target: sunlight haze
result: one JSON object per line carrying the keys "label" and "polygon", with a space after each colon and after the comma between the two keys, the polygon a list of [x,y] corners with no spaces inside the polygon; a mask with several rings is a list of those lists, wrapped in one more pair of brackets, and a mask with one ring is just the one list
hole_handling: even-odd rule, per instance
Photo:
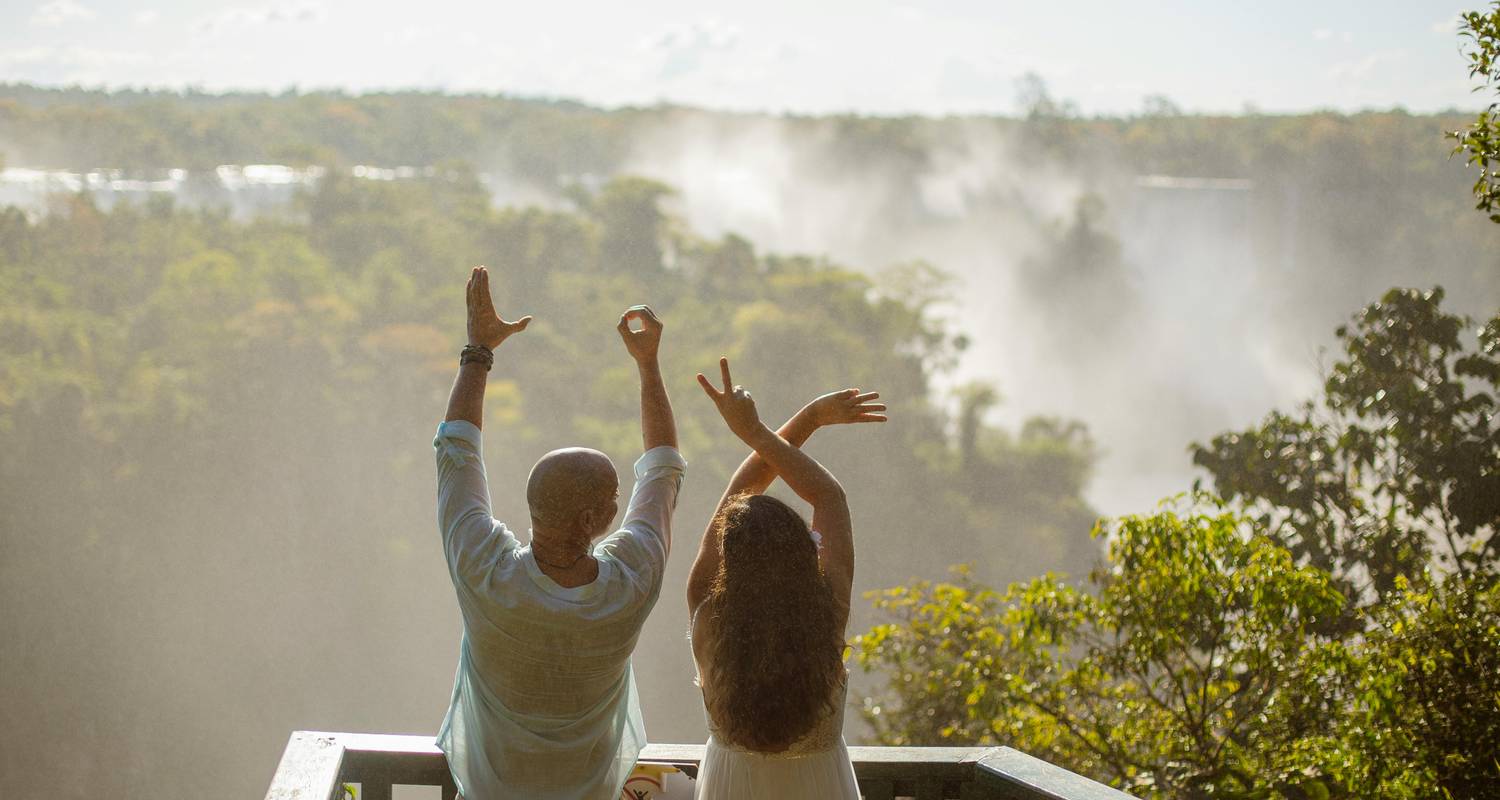
{"label": "sunlight haze", "polygon": [[1032,72],[1087,114],[1135,112],[1148,96],[1162,96],[1190,112],[1344,110],[1401,107],[1414,111],[1475,107],[1453,32],[1461,4],[1443,1],[1404,2],[1116,3],[1089,0],[1068,6],[1031,3],[949,2],[694,3],[651,0],[635,3],[413,3],[313,1],[126,3],[104,0],[25,0],[0,7],[0,80],[60,84],[274,90],[338,87],[352,91],[415,88],[567,98],[605,106],[669,103],[728,109],[819,113],[852,111],[881,114],[1011,113],[1015,105],[1015,79]]}

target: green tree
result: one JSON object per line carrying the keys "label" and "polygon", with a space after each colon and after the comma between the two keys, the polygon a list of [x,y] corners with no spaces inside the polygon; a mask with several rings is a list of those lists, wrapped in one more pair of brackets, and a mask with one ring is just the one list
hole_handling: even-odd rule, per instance
{"label": "green tree", "polygon": [[1469,76],[1479,82],[1474,91],[1492,95],[1490,101],[1468,127],[1449,133],[1457,142],[1454,152],[1467,154],[1467,164],[1478,168],[1479,175],[1473,186],[1476,208],[1487,213],[1492,221],[1500,223],[1500,103],[1495,98],[1500,95],[1500,1],[1492,4],[1490,11],[1471,11],[1461,15],[1460,37],[1466,41],[1464,53],[1469,62]]}
{"label": "green tree", "polygon": [[1346,603],[1328,572],[1303,565],[1255,520],[1201,504],[1196,509],[1120,519],[1104,531],[1111,538],[1107,561],[1082,588],[1048,575],[997,593],[960,574],[956,582],[892,588],[873,598],[888,619],[855,640],[857,662],[884,679],[860,710],[881,744],[1008,744],[1148,798],[1442,798],[1473,800],[1490,797],[1500,769],[1500,584],[1452,573],[1418,588],[1401,577],[1384,603],[1363,609],[1359,634],[1324,623],[1344,615]]}
{"label": "green tree", "polygon": [[583,207],[602,227],[600,270],[604,272],[623,272],[647,276],[662,270],[668,231],[668,217],[661,208],[661,202],[675,193],[671,188],[659,182],[639,177],[625,177],[609,181],[596,193],[586,196]]}
{"label": "green tree", "polygon": [[1292,414],[1274,412],[1258,427],[1224,434],[1192,449],[1195,463],[1207,470],[1222,497],[1241,500],[1301,559],[1335,574],[1354,597],[1375,600],[1394,589],[1399,575],[1416,580],[1434,559],[1462,573],[1492,568],[1500,552],[1500,424],[1495,419],[1496,397],[1500,395],[1500,314],[1482,327],[1442,309],[1443,291],[1392,290],[1336,331],[1345,357],[1332,366],[1323,396]]}
{"label": "green tree", "polygon": [[1292,760],[1304,774],[1321,774],[1336,794],[1353,798],[1488,798],[1500,784],[1500,584],[1455,573],[1418,585],[1401,579],[1386,602],[1369,610],[1367,629],[1359,641],[1322,643],[1303,657],[1304,698],[1322,698],[1308,707],[1326,716],[1323,733],[1289,745]]}
{"label": "green tree", "polygon": [[1340,613],[1343,601],[1324,571],[1297,566],[1289,553],[1252,521],[1223,510],[1190,508],[1122,519],[1099,531],[1110,539],[1106,563],[1090,575],[1088,590],[1051,575],[1012,585],[1003,595],[968,581],[892,589],[875,597],[876,606],[892,618],[856,639],[856,657],[863,667],[886,675],[882,692],[864,702],[863,713],[883,744],[1007,744],[1133,792],[1155,797],[1240,796],[1295,780],[1280,769],[1278,747],[1288,736],[1272,734],[1301,699],[1287,693],[1297,685],[1292,665],[1322,621]]}
{"label": "green tree", "polygon": [[1500,516],[1500,441],[1493,410],[1500,377],[1500,315],[1483,326],[1441,310],[1442,291],[1393,290],[1337,331],[1345,356],[1331,368],[1323,397],[1294,415],[1274,413],[1258,428],[1219,436],[1194,454],[1229,501],[1197,494],[1196,505],[1118,521],[1099,530],[1109,539],[1107,560],[1081,588],[1050,574],[1000,593],[972,580],[894,588],[873,598],[887,619],[856,640],[858,662],[883,678],[862,709],[881,743],[1006,743],[1147,796],[1169,798],[1483,798],[1500,778],[1500,556],[1494,535]]}
{"label": "green tree", "polygon": [[[441,554],[430,546],[431,468],[426,446],[451,377],[463,330],[461,288],[467,265],[490,263],[500,300],[538,319],[492,379],[486,418],[495,508],[514,521],[528,464],[547,449],[570,442],[598,445],[627,465],[640,446],[634,373],[619,352],[613,322],[625,304],[647,298],[675,331],[672,382],[691,387],[694,372],[730,354],[768,415],[793,412],[812,391],[852,384],[881,390],[894,415],[881,432],[885,458],[870,458],[868,442],[830,434],[812,445],[841,474],[860,513],[865,573],[893,581],[941,567],[1004,535],[1017,552],[977,568],[989,580],[1021,576],[1087,542],[1082,484],[1093,457],[1080,426],[1041,420],[1012,433],[974,419],[981,482],[963,471],[949,413],[932,385],[959,345],[929,310],[940,272],[909,264],[885,284],[821,257],[760,254],[743,238],[700,238],[661,206],[664,186],[626,178],[580,195],[576,209],[494,209],[478,178],[457,166],[394,181],[361,180],[333,172],[286,212],[246,221],[163,202],[101,208],[84,195],[62,197],[40,218],[0,209],[0,607],[50,607],[49,614],[0,614],[0,641],[28,643],[5,654],[17,677],[5,690],[0,755],[39,767],[5,779],[4,795],[155,797],[257,789],[287,730],[310,712],[363,729],[413,729],[430,723],[432,663],[451,670],[451,601],[431,587],[442,578]],[[728,474],[743,456],[707,406],[682,398],[677,410],[682,442],[702,474]],[[185,765],[206,761],[231,729],[257,743],[210,777]],[[376,641],[406,642],[382,658],[361,660],[361,681],[325,669]],[[716,498],[711,481],[685,486],[681,513],[702,519]],[[209,733],[185,742],[119,735],[182,723]],[[912,536],[909,509],[930,506],[923,523],[945,537]],[[376,97],[355,104],[374,118],[408,101]],[[238,700],[208,699],[224,675],[244,686]]]}

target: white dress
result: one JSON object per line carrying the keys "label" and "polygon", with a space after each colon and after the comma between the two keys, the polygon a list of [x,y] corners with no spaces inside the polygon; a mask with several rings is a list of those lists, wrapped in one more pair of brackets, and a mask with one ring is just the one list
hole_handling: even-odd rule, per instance
{"label": "white dress", "polygon": [[834,709],[785,751],[772,754],[753,752],[721,741],[712,720],[707,721],[710,734],[696,783],[697,800],[859,800],[860,794],[842,731],[847,685],[846,679],[837,690],[838,696]]}

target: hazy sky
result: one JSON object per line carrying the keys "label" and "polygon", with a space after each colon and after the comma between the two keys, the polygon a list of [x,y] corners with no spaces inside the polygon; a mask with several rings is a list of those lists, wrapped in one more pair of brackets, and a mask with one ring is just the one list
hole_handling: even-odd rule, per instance
{"label": "hazy sky", "polygon": [[416,87],[570,97],[608,106],[668,101],[719,108],[890,113],[1012,112],[1018,75],[1037,72],[1058,97],[1075,101],[1085,113],[1130,112],[1156,93],[1191,111],[1239,111],[1249,105],[1268,111],[1405,107],[1413,111],[1476,107],[1453,29],[1458,11],[1486,6],[1486,0],[1259,0],[1253,3],[1212,0],[1021,2],[1013,0],[801,0],[760,0],[730,4],[677,0],[584,3],[543,0],[528,3],[364,0],[168,0],[134,3],[117,0],[0,0],[0,80],[63,84],[279,89]]}

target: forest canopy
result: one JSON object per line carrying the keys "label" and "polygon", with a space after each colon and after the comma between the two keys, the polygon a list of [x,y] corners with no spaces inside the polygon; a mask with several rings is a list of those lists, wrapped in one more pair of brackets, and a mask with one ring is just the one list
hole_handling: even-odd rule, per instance
{"label": "forest canopy", "polygon": [[[932,377],[953,355],[956,338],[900,287],[937,275],[926,265],[908,264],[877,280],[817,257],[762,254],[738,237],[709,240],[693,235],[658,206],[671,188],[638,178],[611,180],[567,209],[497,208],[472,175],[389,182],[331,177],[284,214],[243,222],[161,200],[102,211],[85,195],[66,198],[40,219],[0,210],[0,506],[6,510],[0,603],[51,610],[3,617],[4,639],[30,643],[6,656],[8,694],[57,698],[47,709],[6,702],[4,757],[22,795],[103,784],[143,797],[170,786],[205,795],[218,779],[190,765],[219,762],[225,741],[246,743],[245,764],[272,765],[289,726],[426,730],[436,723],[453,619],[432,523],[429,444],[463,339],[463,279],[470,264],[489,263],[502,311],[536,315],[527,335],[507,345],[491,378],[486,448],[497,513],[525,529],[522,485],[537,455],[570,442],[600,447],[624,467],[640,448],[633,370],[613,329],[624,308],[648,300],[667,323],[663,362],[693,472],[678,515],[687,530],[706,520],[719,485],[743,455],[697,392],[692,375],[727,354],[768,419],[786,415],[819,393],[851,385],[881,390],[894,419],[874,437],[828,434],[811,444],[848,482],[863,545],[862,585],[902,580],[972,557],[992,579],[1010,579],[1058,562],[1084,568],[1095,556],[1087,531],[1094,515],[1082,497],[1093,453],[1079,425],[1040,418],[1013,432],[970,420],[962,443]],[[689,680],[678,603],[661,604],[662,655],[640,654],[644,695],[668,718],[692,713],[671,703]],[[86,764],[36,771],[12,769],[18,758],[45,761],[62,738],[91,755]],[[162,749],[147,732],[185,724],[207,733]],[[215,699],[222,679],[237,686],[227,708]],[[261,777],[253,768],[234,778],[247,793]],[[372,685],[386,702],[369,708]]]}
{"label": "forest canopy", "polygon": [[[112,204],[83,192],[0,213],[0,603],[27,611],[2,618],[7,695],[33,701],[0,703],[0,768],[20,795],[236,795],[260,790],[289,728],[431,731],[450,672],[455,621],[432,531],[429,444],[462,338],[462,280],[470,265],[489,264],[502,314],[537,316],[492,372],[486,446],[498,513],[517,520],[524,473],[540,453],[567,442],[599,446],[624,467],[639,447],[632,373],[612,328],[625,306],[649,301],[667,321],[664,361],[691,470],[678,518],[695,527],[741,453],[695,393],[692,375],[725,354],[773,420],[820,392],[851,385],[881,391],[893,418],[877,432],[823,434],[810,445],[848,485],[861,545],[859,589],[893,587],[853,622],[876,687],[865,710],[879,741],[922,744],[1003,741],[1143,793],[1321,797],[1367,789],[1419,792],[1380,766],[1402,759],[1463,757],[1489,740],[1451,722],[1456,702],[1480,708],[1498,595],[1486,583],[1449,584],[1442,569],[1484,567],[1495,549],[1479,483],[1494,481],[1492,412],[1456,379],[1396,410],[1366,385],[1384,366],[1351,353],[1324,400],[1212,438],[1191,452],[1229,501],[1202,495],[1101,526],[1084,495],[1100,455],[1117,446],[1076,420],[1044,415],[997,426],[1007,387],[953,380],[975,334],[943,312],[991,272],[1010,268],[1038,326],[999,344],[1078,375],[1071,388],[1122,405],[1171,355],[1127,362],[1108,346],[1136,341],[1154,308],[1141,283],[1165,264],[1130,261],[1122,216],[1154,208],[1176,248],[1195,209],[1210,207],[1236,227],[1235,246],[1176,266],[1254,269],[1215,301],[1272,305],[1290,337],[1323,342],[1337,317],[1397,284],[1447,285],[1449,294],[1398,292],[1351,322],[1338,342],[1430,344],[1423,387],[1494,358],[1473,335],[1500,304],[1494,225],[1468,210],[1473,177],[1440,141],[1473,115],[1402,113],[1193,116],[1154,102],[1133,117],[1081,118],[1036,82],[1021,116],[929,118],[731,114],[670,107],[605,110],[569,102],[433,93],[91,91],[0,84],[0,165],[155,177],[187,169],[183,192]],[[708,160],[729,153],[798,177],[765,203],[835,211],[807,224],[816,246],[781,249],[687,219],[682,185],[634,174],[644,156],[709,139]],[[679,701],[690,679],[680,604],[663,602],[637,656],[653,731],[699,728],[702,716]],[[219,164],[317,167],[323,176],[254,214],[230,213],[209,186]],[[1353,701],[1310,721],[1293,700],[1320,693]],[[224,741],[246,744],[223,777],[193,765],[224,762]],[[414,167],[389,181],[358,176],[357,166]],[[1422,654],[1461,638],[1477,644],[1428,661]],[[1419,337],[1380,329],[1396,310]],[[958,581],[932,582],[959,562],[972,564]],[[1429,684],[1455,691],[1405,700]],[[1151,443],[1181,454],[1187,439]],[[1457,777],[1485,776],[1482,759]]]}

